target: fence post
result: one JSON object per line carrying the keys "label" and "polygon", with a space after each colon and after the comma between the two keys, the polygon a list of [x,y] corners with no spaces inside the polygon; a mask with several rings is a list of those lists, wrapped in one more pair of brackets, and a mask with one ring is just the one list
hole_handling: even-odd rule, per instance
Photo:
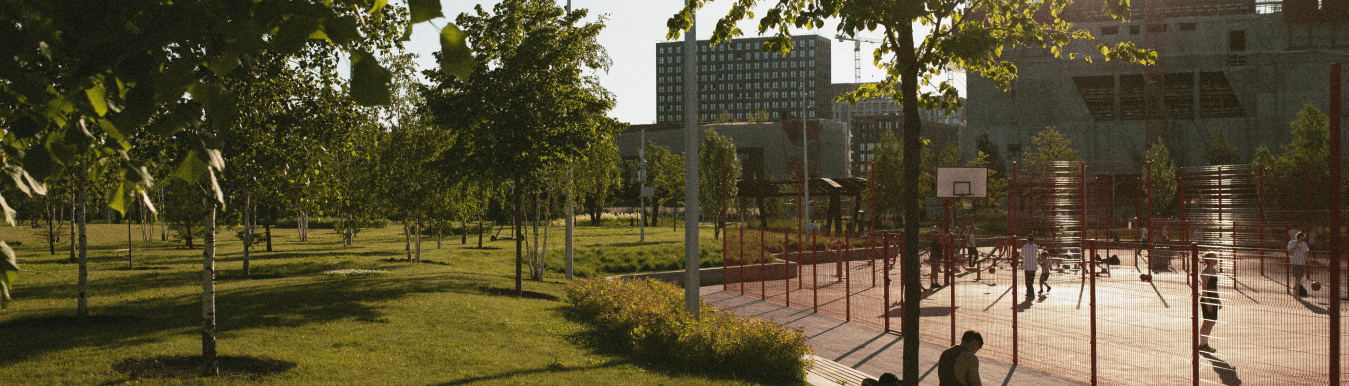
{"label": "fence post", "polygon": [[[726,270],[730,267],[728,263],[729,249],[729,237],[723,237],[723,260],[722,264],[723,270],[723,291],[729,291],[729,286],[730,282],[729,277],[726,273]],[[743,287],[739,294],[743,296]],[[723,228],[723,234],[725,231]]]}
{"label": "fence post", "polygon": [[1260,216],[1260,257],[1260,274],[1265,276],[1265,247],[1268,247],[1265,243],[1266,221],[1264,195],[1264,174],[1265,166],[1260,163],[1259,168],[1258,193]]}
{"label": "fence post", "polygon": [[811,231],[810,243],[810,247],[812,255],[812,281],[813,303],[813,313],[818,314],[818,259],[817,261],[818,255],[815,243],[816,236],[816,232],[813,228]]}
{"label": "fence post", "polygon": [[1147,255],[1146,263],[1149,277],[1153,275],[1151,260],[1153,253],[1151,239],[1155,237],[1156,231],[1152,225],[1151,210],[1152,212],[1151,189],[1151,165],[1149,161],[1145,164],[1146,178],[1146,190],[1145,188],[1146,205],[1144,209],[1147,216],[1147,226],[1143,228],[1148,232],[1143,241],[1146,243]]}
{"label": "fence post", "polygon": [[883,271],[885,276],[883,282],[883,298],[884,306],[882,307],[884,311],[884,331],[888,332],[891,331],[890,320],[890,276],[889,249],[890,239],[888,234],[881,234],[883,257],[882,263],[885,267]]}
{"label": "fence post", "polygon": [[[851,260],[850,255],[851,249],[849,244],[845,241],[843,245],[839,250],[840,259],[846,259],[848,266],[844,271],[846,276],[843,279],[845,283],[845,321],[851,322],[851,300],[852,296],[851,287],[851,268],[850,264]],[[845,229],[845,240],[846,240],[847,231]]]}
{"label": "fence post", "polygon": [[[786,299],[785,300],[788,307],[791,307],[791,295],[792,291],[790,287],[791,259],[788,253],[789,235],[789,230],[784,229],[783,250],[784,261],[787,263],[784,266],[784,290]],[[798,285],[801,280],[799,276],[799,268],[803,260],[799,253],[796,262],[798,269]]]}
{"label": "fence post", "polygon": [[876,242],[876,233],[873,231],[866,236],[868,241],[868,247],[867,253],[870,259],[870,265],[872,269],[871,277],[872,281],[872,288],[876,287],[877,283],[877,279],[876,278],[878,270],[876,266],[876,254],[880,252]]}
{"label": "fence post", "polygon": [[1009,214],[1009,221],[1010,223],[1009,230],[1012,235],[1017,234],[1017,218],[1016,214],[1017,210],[1017,186],[1018,164],[1017,162],[1013,162],[1013,173],[1010,191],[1010,198],[1008,202]]}
{"label": "fence post", "polygon": [[1020,252],[1016,245],[1017,241],[1017,235],[1012,234],[1010,244],[1011,252],[1009,256],[1010,265],[1009,270],[1013,280],[1012,287],[1012,307],[1010,308],[1012,313],[1012,335],[1013,339],[1012,354],[1012,364],[1019,364],[1019,348],[1017,299],[1019,299],[1018,295],[1018,277],[1021,273],[1017,271],[1017,262]]}
{"label": "fence post", "polygon": [[1199,290],[1198,247],[1197,243],[1192,242],[1190,246],[1191,262],[1191,272],[1188,276],[1192,278],[1190,286],[1192,291],[1192,344],[1191,348],[1192,354],[1192,385],[1199,386],[1199,334],[1200,317],[1199,310],[1200,306],[1199,297]]}
{"label": "fence post", "polygon": [[950,246],[945,249],[946,258],[948,267],[947,274],[949,289],[951,296],[951,345],[956,345],[956,283],[954,271],[956,267],[955,260],[954,242],[955,238],[954,235],[947,235],[946,239],[950,241]]}
{"label": "fence post", "polygon": [[1079,250],[1083,251],[1084,255],[1083,258],[1090,258],[1089,256],[1085,256],[1087,236],[1086,238],[1087,222],[1087,196],[1085,166],[1085,162],[1079,162],[1080,170],[1080,176],[1081,180],[1080,187],[1080,206],[1081,204],[1080,213],[1081,217]]}
{"label": "fence post", "polygon": [[1341,288],[1342,245],[1341,232],[1342,220],[1341,215],[1342,205],[1340,193],[1341,183],[1341,71],[1339,63],[1332,63],[1330,79],[1329,116],[1330,120],[1329,133],[1330,144],[1329,171],[1331,190],[1330,206],[1331,240],[1329,263],[1331,267],[1330,288],[1330,353],[1330,385],[1340,385],[1341,367],[1340,361],[1341,347],[1339,337],[1341,333],[1341,307],[1339,299]]}
{"label": "fence post", "polygon": [[1097,288],[1096,290],[1097,265],[1098,261],[1094,257],[1097,252],[1097,241],[1093,239],[1090,243],[1090,251],[1093,256],[1088,264],[1090,267],[1090,331],[1091,335],[1090,339],[1091,351],[1091,384],[1097,384],[1098,368],[1098,341],[1097,318]]}
{"label": "fence post", "polygon": [[[766,271],[766,252],[763,247],[761,242],[761,255],[759,261],[760,269],[759,280],[761,284],[761,300],[766,300],[767,296],[766,291],[766,284],[767,280]],[[761,241],[763,237],[763,235],[761,232]],[[742,237],[743,240],[743,234]]]}

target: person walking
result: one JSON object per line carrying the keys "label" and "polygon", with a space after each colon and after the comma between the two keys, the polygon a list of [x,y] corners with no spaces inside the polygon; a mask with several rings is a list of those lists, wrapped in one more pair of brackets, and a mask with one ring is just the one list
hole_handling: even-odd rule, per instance
{"label": "person walking", "polygon": [[1026,297],[1029,298],[1035,296],[1035,276],[1038,265],[1039,249],[1038,245],[1034,244],[1035,237],[1032,235],[1027,237],[1027,241],[1021,248],[1021,252],[1022,262],[1021,267],[1025,274]]}
{"label": "person walking", "polygon": [[1296,234],[1296,239],[1289,242],[1287,248],[1287,252],[1289,256],[1289,262],[1291,265],[1291,273],[1295,281],[1295,296],[1300,297],[1306,296],[1307,292],[1302,285],[1302,280],[1305,275],[1306,256],[1309,251],[1309,246],[1307,242],[1307,236],[1305,232],[1300,232]]}
{"label": "person walking", "polygon": [[1216,254],[1210,252],[1204,255],[1205,268],[1201,273],[1201,281],[1204,285],[1204,291],[1200,299],[1201,314],[1203,322],[1200,331],[1201,343],[1198,350],[1208,353],[1212,353],[1216,351],[1208,342],[1212,331],[1216,323],[1221,304],[1217,290],[1218,282],[1216,266],[1218,261]]}
{"label": "person walking", "polygon": [[972,330],[967,330],[962,337],[961,344],[953,346],[942,353],[939,359],[938,370],[939,386],[982,386],[981,379],[979,375],[979,361],[976,353],[983,347],[984,343],[981,334]]}
{"label": "person walking", "polygon": [[1048,252],[1042,252],[1040,260],[1040,266],[1041,270],[1039,277],[1040,294],[1042,295],[1052,290],[1052,287],[1047,284],[1047,281],[1050,274],[1051,263],[1049,257]]}

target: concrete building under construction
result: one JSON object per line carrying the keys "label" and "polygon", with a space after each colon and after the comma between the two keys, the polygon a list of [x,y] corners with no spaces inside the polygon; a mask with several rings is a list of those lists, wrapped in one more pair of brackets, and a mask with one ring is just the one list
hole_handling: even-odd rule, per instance
{"label": "concrete building under construction", "polygon": [[1032,135],[1052,125],[1071,140],[1088,167],[1098,171],[1136,173],[1144,159],[1145,149],[1160,139],[1166,144],[1179,166],[1207,165],[1200,155],[1212,134],[1221,133],[1237,148],[1243,161],[1252,158],[1256,149],[1264,145],[1276,153],[1293,138],[1289,124],[1307,102],[1326,112],[1329,90],[1329,64],[1349,59],[1349,0],[1132,0],[1132,20],[1126,23],[1101,15],[1101,1],[1079,1],[1065,10],[1062,16],[1112,46],[1125,40],[1159,52],[1160,61],[1148,66],[1104,60],[1091,43],[1074,43],[1069,52],[1093,55],[1093,62],[1055,58],[1042,48],[1018,47],[1002,51],[1017,65],[1020,74],[1008,92],[999,89],[986,79],[971,75],[968,81],[967,134],[962,139],[967,158],[974,156],[976,138],[985,131],[996,145],[1005,146],[1007,159],[1016,161],[1030,148]]}

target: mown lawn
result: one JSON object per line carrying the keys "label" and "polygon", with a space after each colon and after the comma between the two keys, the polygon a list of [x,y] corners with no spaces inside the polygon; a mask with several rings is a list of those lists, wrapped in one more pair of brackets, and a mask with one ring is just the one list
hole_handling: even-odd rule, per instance
{"label": "mown lawn", "polygon": [[[434,238],[423,239],[423,263],[389,262],[404,257],[401,226],[361,231],[353,247],[344,248],[332,230],[311,230],[311,240],[299,243],[294,229],[273,229],[275,252],[256,252],[252,261],[252,280],[240,276],[242,246],[232,229],[222,230],[216,265],[219,355],[249,356],[296,362],[295,369],[259,380],[167,379],[136,378],[114,371],[112,365],[128,358],[200,354],[201,300],[201,249],[175,249],[176,243],[141,242],[139,225],[134,230],[136,270],[126,270],[127,261],[113,254],[127,244],[125,225],[90,225],[89,318],[76,318],[77,265],[68,263],[68,232],[52,256],[39,230],[26,227],[3,227],[0,238],[23,243],[15,248],[23,272],[14,287],[11,307],[0,312],[0,384],[260,384],[527,385],[737,385],[745,382],[700,374],[674,374],[637,362],[599,341],[586,326],[573,321],[562,301],[493,295],[491,289],[513,289],[514,241],[488,241],[478,250],[474,236],[463,246],[458,237],[446,238],[438,250]],[[581,228],[577,231],[578,270],[602,271],[581,255],[592,254],[677,259],[683,234],[667,228],[647,228],[647,243],[637,243],[637,229],[628,227]],[[563,228],[550,229],[551,267],[546,282],[525,282],[525,290],[563,298],[565,279],[554,269],[562,265]],[[383,270],[388,273],[336,275],[323,272],[341,269]],[[703,245],[720,248],[708,228]]]}

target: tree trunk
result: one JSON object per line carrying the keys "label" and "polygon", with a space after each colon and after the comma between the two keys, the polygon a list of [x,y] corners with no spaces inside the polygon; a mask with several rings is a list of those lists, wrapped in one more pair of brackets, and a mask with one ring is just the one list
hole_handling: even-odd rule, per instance
{"label": "tree trunk", "polygon": [[218,366],[216,344],[215,276],[214,260],[215,256],[215,217],[216,203],[213,199],[205,198],[204,203],[207,210],[204,219],[203,273],[202,271],[203,295],[202,301],[203,321],[202,338],[203,376],[216,376],[218,372]]}
{"label": "tree trunk", "polygon": [[269,204],[267,214],[268,221],[264,224],[264,228],[266,237],[266,252],[273,252],[272,235],[270,230],[270,226],[274,219],[271,214],[272,207]]}
{"label": "tree trunk", "polygon": [[78,224],[78,295],[77,316],[88,316],[88,265],[86,223],[87,193],[86,189],[87,175],[81,178],[77,202],[77,207],[74,213],[76,221],[72,222],[72,226]]}
{"label": "tree trunk", "polygon": [[76,199],[71,202],[72,206],[70,232],[71,232],[70,262],[74,263],[78,262],[77,251],[78,246],[77,231],[77,223],[78,225],[77,214],[78,202],[80,198],[77,195]]}
{"label": "tree trunk", "polygon": [[415,251],[416,261],[421,261],[421,242],[422,220],[419,212],[415,219]]}
{"label": "tree trunk", "polygon": [[522,249],[523,237],[520,237],[521,231],[524,196],[520,177],[515,177],[515,183],[516,203],[513,217],[516,246],[516,264],[515,275],[516,297],[523,297],[522,280],[523,251]]}
{"label": "tree trunk", "polygon": [[251,196],[251,192],[245,192],[245,202],[243,210],[244,227],[242,267],[244,276],[251,279],[250,259],[252,238],[253,224],[249,216],[249,212],[252,205]]}
{"label": "tree trunk", "polygon": [[55,238],[57,234],[54,222],[55,216],[56,216],[52,206],[49,202],[46,208],[46,214],[47,224],[49,229],[48,234],[49,247],[51,255],[55,255]]}
{"label": "tree trunk", "polygon": [[128,245],[127,251],[128,267],[130,269],[134,269],[133,247],[132,238],[132,224],[127,217],[123,214],[123,219],[127,227],[127,231]]}
{"label": "tree trunk", "polygon": [[915,380],[919,378],[919,322],[921,301],[918,252],[919,219],[920,214],[918,184],[913,182],[919,181],[921,155],[921,121],[919,116],[917,87],[918,77],[917,54],[914,46],[912,26],[907,24],[897,27],[898,36],[894,39],[899,46],[896,59],[900,67],[905,69],[900,79],[904,113],[903,160],[904,183],[901,188],[901,198],[905,214],[903,218],[904,240],[903,278],[905,283],[902,325],[904,345],[902,369],[903,375],[902,379]]}
{"label": "tree trunk", "polygon": [[[160,226],[161,237],[161,241],[167,241],[167,237],[166,224],[164,220],[162,215],[156,213],[155,217]],[[165,204],[164,190],[162,188],[160,191],[161,206],[163,206],[162,210],[166,210],[168,209]]]}
{"label": "tree trunk", "polygon": [[467,238],[469,231],[467,227],[467,222],[466,218],[462,219],[461,218],[461,223],[463,230],[461,245],[463,245],[467,244]]}
{"label": "tree trunk", "polygon": [[407,261],[412,261],[412,245],[410,229],[411,227],[408,221],[405,220],[403,223],[405,238],[405,247],[406,257]]}
{"label": "tree trunk", "polygon": [[483,218],[480,217],[479,225],[478,240],[478,247],[479,249],[483,248],[483,240],[484,226],[483,228],[484,223]]}
{"label": "tree trunk", "polygon": [[143,243],[149,243],[149,239],[148,232],[146,225],[146,213],[148,209],[143,201],[137,200],[139,220],[141,228],[142,234]]}

